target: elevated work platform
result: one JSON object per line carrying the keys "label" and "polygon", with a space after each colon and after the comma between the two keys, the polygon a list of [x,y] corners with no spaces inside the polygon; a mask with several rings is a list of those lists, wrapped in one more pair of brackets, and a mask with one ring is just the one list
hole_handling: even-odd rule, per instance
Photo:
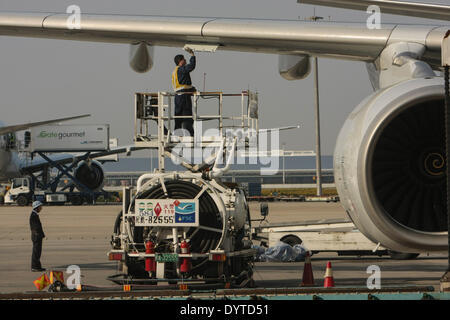
{"label": "elevated work platform", "polygon": [[[192,115],[184,116],[174,116],[175,105],[174,99],[177,94],[172,92],[140,93],[135,93],[135,131],[134,138],[135,146],[158,150],[159,170],[164,171],[164,157],[175,158],[184,166],[193,172],[199,172],[204,166],[193,166],[190,160],[183,159],[181,155],[174,152],[174,148],[181,149],[186,148],[197,151],[201,155],[204,148],[220,149],[209,158],[213,160],[228,151],[235,150],[237,145],[244,149],[251,144],[256,147],[258,135],[258,94],[251,91],[243,91],[239,93],[207,92],[180,93],[191,96],[192,102]],[[192,119],[194,131],[193,137],[185,130],[174,130],[176,119]],[[233,115],[237,108],[228,103],[232,98],[237,99],[240,111],[238,115]],[[203,130],[203,123],[207,122],[211,126],[208,121],[215,121],[210,130]],[[214,99],[217,104],[212,108],[210,103],[205,103]],[[225,115],[227,110],[231,115]],[[227,101],[225,108],[225,97]]]}
{"label": "elevated work platform", "polygon": [[[182,93],[192,96],[192,116],[177,116],[173,115],[175,93],[171,92],[145,93],[135,93],[135,136],[134,138],[136,146],[150,148],[158,148],[162,143],[165,148],[170,148],[181,143],[184,146],[193,146],[200,143],[205,147],[220,147],[224,137],[229,133],[238,131],[242,132],[241,139],[249,139],[258,132],[258,94],[250,91],[243,91],[239,93],[205,92]],[[197,129],[201,127],[200,122],[209,121],[216,121],[216,134],[212,135],[203,135],[203,132],[196,131],[194,137],[188,136],[181,136],[174,133],[174,119],[192,119],[194,123],[194,128]],[[238,98],[241,111],[239,115],[233,116],[225,116],[226,105],[224,101],[233,98]],[[217,112],[212,114],[210,109],[208,114],[203,106],[207,100],[216,100],[217,104]]]}

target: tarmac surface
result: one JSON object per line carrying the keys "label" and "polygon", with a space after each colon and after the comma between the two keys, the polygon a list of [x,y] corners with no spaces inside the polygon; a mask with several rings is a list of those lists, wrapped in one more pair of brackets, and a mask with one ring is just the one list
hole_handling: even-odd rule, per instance
{"label": "tarmac surface", "polygon": [[[107,253],[111,247],[109,243],[115,218],[121,207],[117,206],[50,206],[44,208],[40,215],[44,231],[47,237],[43,243],[42,264],[45,268],[64,271],[70,265],[78,265],[81,269],[83,284],[99,286],[109,286],[113,284],[105,278],[116,273],[116,262],[108,262]],[[366,271],[369,265],[378,265],[381,270],[381,286],[416,285],[427,285],[439,290],[439,280],[447,268],[447,258],[445,254],[422,255],[414,260],[401,261],[393,260],[388,257],[340,257],[332,253],[323,253],[312,256],[312,264],[316,285],[322,286],[326,263],[331,260],[336,286],[365,286],[369,275]],[[32,281],[42,274],[30,271],[32,245],[29,228],[30,207],[0,206],[0,293],[36,291]],[[269,222],[275,223],[280,222],[347,218],[339,203],[291,203],[275,202],[270,204]],[[279,263],[259,262],[255,264],[254,279],[258,287],[295,287],[300,284],[303,270],[303,262],[295,263]],[[253,218],[259,218],[259,203],[251,203],[251,210]]]}

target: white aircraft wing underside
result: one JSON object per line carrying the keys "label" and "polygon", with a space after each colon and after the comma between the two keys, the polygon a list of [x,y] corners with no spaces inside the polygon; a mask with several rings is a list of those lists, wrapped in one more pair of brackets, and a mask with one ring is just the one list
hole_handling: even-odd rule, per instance
{"label": "white aircraft wing underside", "polygon": [[70,14],[51,13],[0,12],[0,35],[102,42],[135,44],[142,42],[157,46],[182,47],[186,44],[208,44],[218,46],[218,50],[287,54],[304,54],[364,61],[372,61],[376,59],[395,33],[394,41],[420,42],[428,47],[424,59],[436,60],[440,53],[441,41],[448,28],[441,26],[382,25],[381,29],[368,29],[366,24],[302,21],[212,18],[123,15],[103,15],[82,13],[79,29],[69,29]]}

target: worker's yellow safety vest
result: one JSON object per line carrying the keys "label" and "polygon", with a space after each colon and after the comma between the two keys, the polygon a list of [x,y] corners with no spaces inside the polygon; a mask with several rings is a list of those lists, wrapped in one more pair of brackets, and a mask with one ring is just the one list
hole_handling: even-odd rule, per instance
{"label": "worker's yellow safety vest", "polygon": [[174,70],[172,74],[172,82],[173,90],[175,91],[179,91],[184,89],[188,89],[192,88],[192,85],[180,84],[178,78],[178,70],[179,66],[177,66]]}

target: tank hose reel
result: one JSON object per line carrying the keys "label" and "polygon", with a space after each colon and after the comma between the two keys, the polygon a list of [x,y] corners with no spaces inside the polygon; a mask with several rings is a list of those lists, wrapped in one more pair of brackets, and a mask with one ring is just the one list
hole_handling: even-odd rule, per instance
{"label": "tank hose reel", "polygon": [[[168,198],[189,199],[193,199],[202,191],[200,187],[189,182],[178,180],[168,180],[164,184],[168,194],[167,196],[162,185],[158,184],[147,190],[140,192],[133,197],[130,210],[134,211],[134,199],[163,199]],[[195,249],[195,252],[204,253],[216,249],[221,239],[221,234],[205,229],[192,227],[185,233],[188,239],[191,252]],[[223,223],[220,216],[219,210],[215,202],[211,197],[208,192],[204,192],[199,198],[199,207],[200,225],[209,228],[219,230],[223,228]],[[133,227],[133,242],[138,243],[143,243],[145,251],[144,231],[144,227]],[[208,259],[196,259],[191,262],[192,266],[187,269],[200,273]],[[114,227],[114,232],[116,235],[120,234],[120,225],[122,222],[122,211],[117,215]]]}

